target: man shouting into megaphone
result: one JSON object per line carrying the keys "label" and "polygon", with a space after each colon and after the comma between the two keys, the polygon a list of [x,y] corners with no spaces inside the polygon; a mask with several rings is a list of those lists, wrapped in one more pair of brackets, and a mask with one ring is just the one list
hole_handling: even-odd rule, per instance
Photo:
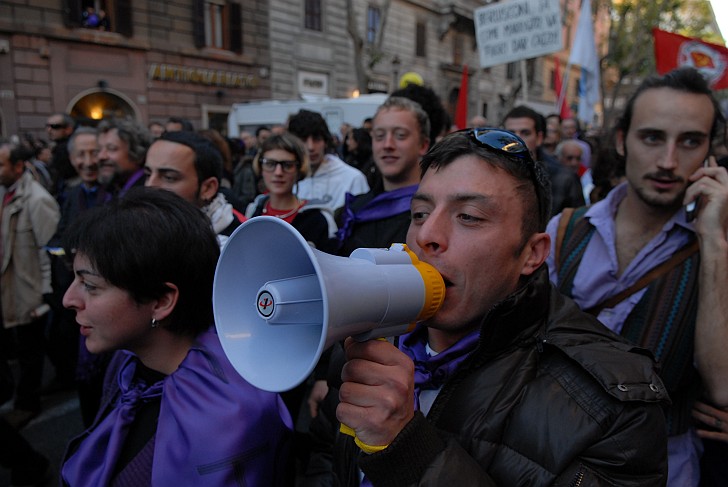
{"label": "man shouting into megaphone", "polygon": [[[376,486],[455,485],[663,485],[666,478],[666,442],[662,404],[669,399],[648,352],[628,344],[551,287],[545,262],[551,245],[545,229],[550,213],[550,187],[541,164],[532,160],[525,143],[512,133],[495,129],[470,129],[445,136],[421,161],[422,181],[411,203],[411,224],[406,242],[420,260],[436,267],[446,282],[445,302],[433,317],[394,344],[381,340],[358,342],[350,338],[333,354],[328,395],[310,428],[315,440],[305,485],[372,485]],[[339,433],[339,421],[353,431],[353,436]]]}

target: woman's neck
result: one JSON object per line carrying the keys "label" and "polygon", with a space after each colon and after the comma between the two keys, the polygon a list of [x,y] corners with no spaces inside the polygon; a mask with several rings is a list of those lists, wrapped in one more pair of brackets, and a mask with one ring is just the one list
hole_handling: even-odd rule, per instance
{"label": "woman's neck", "polygon": [[269,198],[269,203],[271,207],[280,210],[284,210],[297,208],[300,204],[299,200],[295,195],[291,193],[292,194],[281,195],[271,194]]}
{"label": "woman's neck", "polygon": [[194,342],[194,338],[175,334],[162,328],[151,330],[154,335],[152,339],[141,349],[133,350],[145,366],[153,370],[169,375],[175,371],[186,357]]}

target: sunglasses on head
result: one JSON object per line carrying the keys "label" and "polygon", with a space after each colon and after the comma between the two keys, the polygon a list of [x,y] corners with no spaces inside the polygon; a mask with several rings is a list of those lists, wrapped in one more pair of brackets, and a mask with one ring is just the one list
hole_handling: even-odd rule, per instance
{"label": "sunglasses on head", "polygon": [[57,124],[49,124],[51,123],[45,125],[47,126],[45,127],[57,130],[60,129],[65,128],[66,126],[65,124],[61,124],[55,123]]}
{"label": "sunglasses on head", "polygon": [[514,134],[504,130],[493,128],[472,128],[463,130],[469,137],[474,142],[479,146],[495,153],[499,153],[503,155],[521,160],[528,169],[532,180],[537,190],[541,186],[536,167],[536,163],[531,156],[530,152],[526,144],[521,138]]}

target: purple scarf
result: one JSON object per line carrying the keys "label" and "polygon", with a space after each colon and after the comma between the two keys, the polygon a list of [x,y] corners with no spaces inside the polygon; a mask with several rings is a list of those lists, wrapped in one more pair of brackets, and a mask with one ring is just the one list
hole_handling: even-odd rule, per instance
{"label": "purple scarf", "polygon": [[[155,487],[178,487],[182,485],[215,485],[220,486],[259,485],[274,486],[283,485],[292,420],[279,395],[257,389],[245,381],[233,368],[223,353],[217,334],[211,329],[201,335],[177,370],[160,382],[163,389],[157,428],[155,436],[151,478]],[[106,470],[113,471],[118,453],[109,453],[109,449],[119,451],[124,439],[119,437],[116,445],[105,431],[109,429],[108,423],[118,421],[116,408],[87,432],[77,452],[65,462],[62,473],[64,481],[74,487],[107,485],[103,481]],[[129,362],[136,363],[136,357],[129,353],[129,360],[124,362],[120,376],[125,375]]]}
{"label": "purple scarf", "polygon": [[461,339],[456,344],[434,356],[430,356],[426,351],[427,337],[427,330],[425,326],[419,325],[414,331],[401,337],[399,349],[410,357],[415,365],[415,409],[419,411],[419,395],[422,390],[432,390],[441,388],[456,371],[460,365],[470,354],[477,347],[480,335],[480,329],[475,330]]}
{"label": "purple scarf", "polygon": [[129,178],[123,186],[119,192],[119,197],[123,197],[140,179],[144,177],[144,170],[145,169],[141,168],[134,172]]}
{"label": "purple scarf", "polygon": [[[427,339],[427,328],[419,324],[415,330],[400,337],[399,349],[413,360],[415,367],[414,375],[415,383],[414,394],[415,410],[420,410],[419,396],[421,391],[440,389],[456,371],[460,365],[477,347],[480,335],[480,329],[475,330],[461,339],[453,346],[434,356],[430,356],[426,351]],[[372,487],[371,482],[365,476],[360,483],[360,487]]]}
{"label": "purple scarf", "polygon": [[351,209],[351,205],[357,196],[349,193],[345,194],[345,203],[341,218],[341,226],[337,233],[337,239],[340,245],[350,237],[356,223],[373,221],[385,219],[404,212],[409,211],[412,197],[418,188],[418,184],[389,191],[384,191],[375,197],[356,212]]}
{"label": "purple scarf", "polygon": [[[129,428],[133,422],[138,409],[142,404],[162,395],[163,381],[158,382],[149,386],[142,381],[133,381],[137,363],[134,356],[129,354],[119,372],[117,378],[120,394],[115,406],[107,416],[97,424],[93,432],[94,441],[83,441],[74,455],[64,464],[62,472],[63,478],[71,485],[90,485],[104,486],[109,484],[115,471],[116,464]],[[102,443],[106,448],[97,448]]]}

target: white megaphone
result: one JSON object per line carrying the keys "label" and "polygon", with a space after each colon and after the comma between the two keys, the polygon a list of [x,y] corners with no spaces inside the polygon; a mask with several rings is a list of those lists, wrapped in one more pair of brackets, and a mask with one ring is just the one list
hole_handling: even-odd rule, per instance
{"label": "white megaphone", "polygon": [[443,278],[431,265],[421,262],[404,244],[395,244],[389,249],[356,249],[349,258],[335,256],[313,249],[291,225],[275,217],[261,216],[245,221],[227,240],[217,265],[213,289],[213,306],[216,326],[225,354],[239,374],[254,386],[267,391],[280,392],[291,389],[304,381],[313,370],[323,351],[336,341],[352,336],[360,340],[398,335],[412,329],[417,322],[431,317],[440,307],[446,295]]}

